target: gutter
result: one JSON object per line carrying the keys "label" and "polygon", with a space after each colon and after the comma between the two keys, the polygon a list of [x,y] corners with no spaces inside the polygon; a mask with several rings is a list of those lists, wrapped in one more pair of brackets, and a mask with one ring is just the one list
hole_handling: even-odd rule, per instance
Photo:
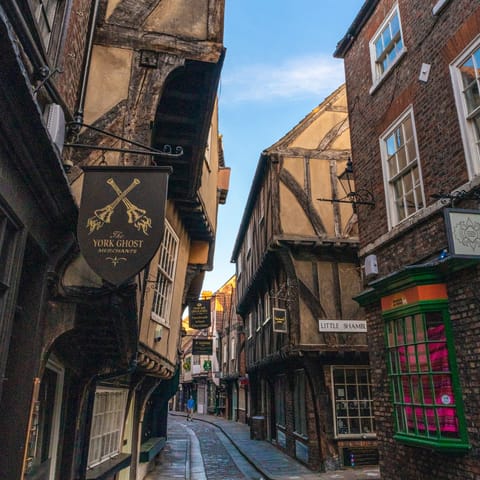
{"label": "gutter", "polygon": [[334,58],[344,58],[347,52],[350,48],[358,34],[373,13],[380,0],[366,0],[343,38],[339,41],[333,54]]}

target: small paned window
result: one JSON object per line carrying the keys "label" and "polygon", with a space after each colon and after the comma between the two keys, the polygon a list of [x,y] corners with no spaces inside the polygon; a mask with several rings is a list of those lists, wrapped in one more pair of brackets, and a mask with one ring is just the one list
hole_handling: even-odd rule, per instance
{"label": "small paned window", "polygon": [[390,227],[394,226],[423,208],[425,204],[423,186],[413,116],[413,112],[410,108],[381,138],[381,150],[383,162],[386,195]]}
{"label": "small paned window", "polygon": [[448,311],[445,303],[442,309],[441,304],[413,308],[402,314],[384,315],[386,319],[386,339],[388,358],[388,370],[393,401],[396,438],[412,444],[422,445],[437,449],[457,451],[468,448],[461,397],[453,352]]}
{"label": "small paned window", "polygon": [[375,434],[375,425],[372,404],[372,397],[370,371],[368,367],[354,367],[332,366],[332,383],[334,403],[335,429],[336,437],[361,435],[362,436]]}
{"label": "small paned window", "polygon": [[95,394],[88,458],[88,468],[93,467],[119,454],[121,449],[123,427],[127,397],[127,390],[113,389],[98,389]]}
{"label": "small paned window", "polygon": [[379,82],[384,75],[393,65],[397,61],[404,49],[400,18],[398,8],[396,6],[385,20],[370,43],[370,47],[372,63],[372,69],[374,84]]}
{"label": "small paned window", "polygon": [[165,222],[165,228],[164,237],[160,249],[156,280],[154,288],[154,294],[152,308],[152,319],[168,326],[172,299],[176,265],[178,253],[178,245],[179,241],[177,236],[168,222]]}
{"label": "small paned window", "polygon": [[480,39],[462,55],[452,68],[452,72],[461,128],[468,165],[471,176],[480,173]]}
{"label": "small paned window", "polygon": [[307,438],[306,404],[306,397],[305,374],[304,370],[299,370],[295,372],[294,385],[294,428],[296,433]]}

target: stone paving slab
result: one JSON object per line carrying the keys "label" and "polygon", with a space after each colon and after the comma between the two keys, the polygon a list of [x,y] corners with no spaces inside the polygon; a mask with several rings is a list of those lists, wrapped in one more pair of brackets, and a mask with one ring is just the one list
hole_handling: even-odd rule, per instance
{"label": "stone paving slab", "polygon": [[[210,415],[195,415],[195,420],[207,422],[216,426],[235,444],[248,461],[254,465],[267,480],[369,480],[380,479],[378,467],[373,467],[341,470],[324,473],[313,472],[297,461],[266,441],[250,439],[250,429],[248,425],[223,419],[223,418]],[[186,416],[181,412],[169,412],[175,416]]]}

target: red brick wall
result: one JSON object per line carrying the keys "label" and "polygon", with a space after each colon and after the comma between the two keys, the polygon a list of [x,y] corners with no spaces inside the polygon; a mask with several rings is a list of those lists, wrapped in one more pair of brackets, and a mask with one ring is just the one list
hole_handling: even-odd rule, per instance
{"label": "red brick wall", "polygon": [[[381,0],[372,16],[362,30],[345,56],[345,66],[350,118],[351,143],[357,188],[366,188],[373,191],[376,202],[375,209],[359,206],[360,243],[363,249],[388,231],[379,142],[379,136],[412,103],[427,205],[436,202],[430,196],[435,193],[449,192],[469,180],[454,99],[449,64],[480,32],[480,4],[473,0],[452,0],[437,19],[430,14],[436,0],[398,0],[405,45],[408,51],[371,95],[372,78],[368,43],[393,5],[394,0]],[[480,268],[470,268],[446,276],[461,388],[463,392],[471,451],[464,455],[452,456],[436,453],[426,449],[404,446],[394,440],[393,415],[386,366],[383,322],[379,302],[366,307],[370,358],[374,388],[375,411],[382,480],[432,479],[441,480],[471,480],[480,478],[480,420],[478,406],[480,391],[479,357],[480,345]],[[443,216],[440,210],[382,243],[373,251],[377,256],[381,276],[397,271],[403,266],[434,259],[447,244]],[[422,63],[431,64],[430,76],[426,84],[418,80]],[[463,208],[478,208],[477,202],[458,204]]]}
{"label": "red brick wall", "polygon": [[[449,5],[436,22],[431,13],[431,6],[436,2],[421,0],[402,0],[398,2],[407,53],[373,94],[369,93],[372,83],[369,47],[369,41],[395,2],[391,0],[385,0],[380,2],[373,15],[358,36],[345,57],[345,67],[351,127],[352,154],[356,175],[357,189],[364,188],[373,191],[377,206],[372,210],[365,206],[359,206],[360,241],[363,246],[373,241],[382,233],[387,232],[387,221],[379,145],[379,136],[410,104],[414,104],[414,115],[427,203],[433,203],[429,195],[443,191],[449,191],[467,181],[467,172],[457,117],[448,63],[467,45],[474,32],[479,32],[480,10],[478,3],[472,0],[456,0]],[[422,84],[418,79],[422,63],[432,64],[429,81]],[[468,23],[462,27],[469,17]]]}
{"label": "red brick wall", "polygon": [[68,16],[68,25],[63,49],[60,54],[59,65],[62,69],[64,73],[58,74],[54,77],[60,93],[63,97],[71,113],[75,113],[76,103],[81,81],[87,38],[90,13],[92,4],[92,0],[74,0],[73,4]]}

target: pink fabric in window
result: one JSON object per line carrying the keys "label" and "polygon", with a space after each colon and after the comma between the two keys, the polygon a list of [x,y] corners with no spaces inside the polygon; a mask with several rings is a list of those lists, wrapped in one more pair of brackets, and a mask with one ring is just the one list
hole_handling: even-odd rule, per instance
{"label": "pink fabric in window", "polygon": [[[404,401],[412,405],[404,407],[407,418],[407,424],[410,429],[415,428],[415,419],[418,430],[436,431],[437,427],[435,415],[435,411],[437,412],[440,431],[446,433],[458,433],[458,423],[455,408],[451,407],[455,402],[448,361],[448,353],[444,333],[444,325],[440,325],[429,328],[427,332],[429,340],[441,340],[441,341],[427,344],[430,358],[430,370],[429,368],[426,355],[419,352],[418,357],[418,366],[415,354],[415,346],[400,347],[399,352],[401,372],[418,372],[418,375],[402,376],[402,382]],[[432,372],[434,394],[432,394],[430,375],[425,374],[428,370]],[[425,407],[416,407],[420,403],[424,403]],[[422,343],[416,346],[422,350]],[[422,397],[421,388],[423,392],[423,402]],[[427,406],[432,404],[432,408]]]}

